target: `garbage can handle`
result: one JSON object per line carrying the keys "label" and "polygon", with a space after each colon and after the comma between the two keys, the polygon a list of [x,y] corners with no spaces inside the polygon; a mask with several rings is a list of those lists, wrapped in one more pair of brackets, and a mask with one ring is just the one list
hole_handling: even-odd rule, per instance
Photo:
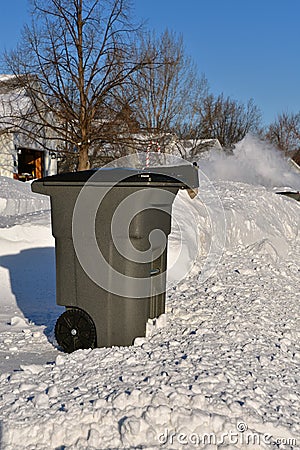
{"label": "garbage can handle", "polygon": [[156,275],[160,273],[160,269],[158,268],[154,269],[153,268],[150,272],[150,276],[152,276]]}

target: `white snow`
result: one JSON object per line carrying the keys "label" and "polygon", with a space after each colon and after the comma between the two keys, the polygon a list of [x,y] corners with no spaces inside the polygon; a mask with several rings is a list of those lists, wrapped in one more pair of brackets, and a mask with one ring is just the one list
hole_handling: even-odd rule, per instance
{"label": "white snow", "polygon": [[[1,178],[0,199],[12,201],[0,214],[0,345],[0,411],[2,448],[9,450],[28,449],[158,449],[202,448],[207,449],[295,449],[300,447],[299,401],[300,328],[299,324],[300,262],[299,230],[300,206],[295,200],[273,193],[273,187],[287,186],[296,189],[297,175],[291,171],[280,181],[280,171],[270,178],[265,167],[255,179],[234,179],[231,172],[220,177],[210,168],[218,166],[213,161],[212,166],[202,169],[214,182],[210,183],[203,174],[198,199],[193,201],[182,191],[175,200],[173,226],[169,244],[169,265],[174,267],[169,272],[166,314],[148,323],[147,337],[136,339],[134,346],[81,350],[69,355],[61,353],[55,346],[52,336],[54,321],[63,309],[55,306],[54,265],[54,243],[51,234],[49,204],[39,203],[46,199],[31,193],[26,184]],[[258,173],[259,164],[252,163],[253,173]]]}

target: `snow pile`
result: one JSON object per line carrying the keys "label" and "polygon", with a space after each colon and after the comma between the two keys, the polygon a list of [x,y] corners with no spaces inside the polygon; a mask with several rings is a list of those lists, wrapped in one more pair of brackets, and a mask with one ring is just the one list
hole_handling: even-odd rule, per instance
{"label": "snow pile", "polygon": [[279,265],[271,266],[264,256],[246,251],[226,252],[216,275],[210,278],[205,285],[199,285],[197,275],[174,289],[168,294],[166,327],[154,328],[151,337],[137,340],[136,346],[125,348],[97,349],[93,351],[78,351],[71,355],[58,355],[54,363],[43,365],[22,365],[21,370],[11,374],[4,374],[0,377],[1,413],[3,420],[3,438],[6,450],[36,448],[97,449],[160,448],[183,449],[182,439],[190,444],[185,448],[193,448],[193,439],[198,439],[204,449],[218,448],[207,445],[208,433],[212,443],[225,441],[233,445],[226,448],[253,449],[269,449],[282,448],[273,442],[290,442],[283,448],[294,449],[300,438],[300,427],[298,417],[299,398],[296,391],[299,362],[299,305],[297,293],[300,287],[298,273],[299,247],[294,246],[288,258]]}
{"label": "snow pile", "polygon": [[290,243],[297,239],[300,227],[300,203],[269,191],[265,187],[252,186],[242,183],[226,182],[210,183],[203,179],[200,184],[198,197],[192,201],[188,197],[185,191],[179,192],[173,206],[173,219],[172,232],[169,238],[169,267],[168,276],[169,286],[184,278],[190,271],[197,272],[202,271],[203,281],[215,270],[225,248],[233,251],[238,245],[247,248],[256,247],[257,252],[267,254],[271,260],[276,260],[287,255],[290,247]]}
{"label": "snow pile", "polygon": [[30,183],[22,183],[7,177],[0,176],[0,217],[22,215],[42,210],[48,210],[50,207],[49,198],[41,195],[32,193],[30,187]]}
{"label": "snow pile", "polygon": [[[6,226],[0,224],[0,277],[1,287],[0,344],[0,416],[2,423],[2,447],[8,450],[55,449],[167,449],[200,448],[208,450],[221,448],[246,450],[273,449],[295,450],[300,443],[298,375],[300,360],[299,294],[300,290],[299,202],[273,193],[264,187],[229,181],[210,183],[202,178],[198,198],[192,202],[185,192],[180,192],[174,204],[173,226],[169,244],[170,286],[167,296],[166,314],[155,320],[149,320],[147,338],[137,338],[133,347],[118,347],[81,351],[66,356],[53,346],[48,326],[53,327],[54,317],[60,314],[54,298],[54,243],[51,234],[49,212],[6,217]],[[192,271],[183,279],[182,272],[188,272],[190,258],[194,263]],[[21,183],[17,186],[26,193],[27,186]]]}

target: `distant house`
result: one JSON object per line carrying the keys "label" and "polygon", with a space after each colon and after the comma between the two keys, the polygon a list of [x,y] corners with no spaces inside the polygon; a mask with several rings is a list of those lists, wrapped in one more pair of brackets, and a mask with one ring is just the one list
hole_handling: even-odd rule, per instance
{"label": "distant house", "polygon": [[189,160],[199,159],[208,157],[209,153],[213,150],[223,152],[224,151],[218,139],[181,139],[174,133],[162,133],[156,136],[149,133],[144,133],[144,135],[136,135],[137,149],[140,151],[150,150],[152,152],[161,151],[165,153],[170,154]]}
{"label": "distant house", "polygon": [[[18,85],[18,80],[12,75],[0,75],[0,175],[17,179],[24,181],[57,173],[57,166],[56,153],[52,152],[46,137],[41,136],[38,142],[30,137],[30,133],[29,126],[22,124],[22,118],[32,111],[32,105],[31,100],[24,89]],[[41,129],[41,135],[44,130]]]}
{"label": "distant house", "polygon": [[220,152],[225,152],[221,145],[218,139],[197,139],[193,140],[192,139],[188,140],[180,140],[181,150],[181,154],[186,158],[190,160],[199,159],[203,159],[207,158],[212,150]]}

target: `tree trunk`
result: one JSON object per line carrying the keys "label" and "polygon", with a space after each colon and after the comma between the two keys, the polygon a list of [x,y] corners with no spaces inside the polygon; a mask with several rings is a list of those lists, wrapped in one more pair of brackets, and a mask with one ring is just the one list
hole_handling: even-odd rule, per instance
{"label": "tree trunk", "polygon": [[88,146],[85,146],[80,149],[79,154],[78,171],[87,170],[90,168],[90,164],[88,154]]}

